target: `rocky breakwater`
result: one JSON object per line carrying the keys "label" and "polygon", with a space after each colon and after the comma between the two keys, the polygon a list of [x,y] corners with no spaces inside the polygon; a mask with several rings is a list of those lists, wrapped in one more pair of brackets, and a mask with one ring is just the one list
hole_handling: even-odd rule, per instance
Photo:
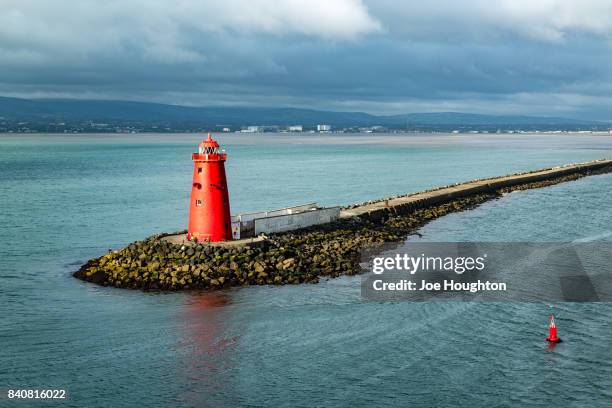
{"label": "rocky breakwater", "polygon": [[512,176],[473,182],[441,189],[415,195],[389,199],[346,208],[340,221],[271,236],[255,245],[216,246],[196,243],[176,244],[164,239],[164,234],[135,242],[120,250],[113,251],[89,261],[74,273],[74,277],[106,286],[148,290],[179,290],[250,285],[317,283],[321,277],[336,277],[343,274],[350,275],[358,273],[361,253],[364,248],[375,248],[387,242],[401,241],[429,221],[449,213],[466,210],[510,191],[542,187],[579,178],[593,173],[610,171],[610,163],[606,166],[564,168],[558,171],[542,170],[548,175],[533,177],[534,173]]}

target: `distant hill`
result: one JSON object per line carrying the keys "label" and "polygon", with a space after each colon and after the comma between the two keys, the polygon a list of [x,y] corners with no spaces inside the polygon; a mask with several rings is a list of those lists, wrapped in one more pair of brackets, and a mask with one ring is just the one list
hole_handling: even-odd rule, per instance
{"label": "distant hill", "polygon": [[377,124],[381,121],[375,116],[358,112],[334,112],[292,108],[221,107],[193,107],[140,102],[98,100],[73,100],[51,99],[30,100],[0,97],[0,117],[16,120],[47,120],[51,119],[62,120],[127,121],[175,122],[182,121],[210,124],[245,125],[276,125],[329,123],[333,125],[360,125]]}
{"label": "distant hill", "polygon": [[324,123],[337,127],[362,126],[382,126],[399,128],[414,127],[442,127],[525,126],[547,126],[570,127],[608,125],[600,122],[554,117],[514,116],[499,116],[452,112],[430,113],[416,113],[397,115],[379,116],[361,112],[340,112],[293,108],[219,107],[191,107],[153,103],[106,100],[26,99],[0,97],[0,120],[11,121],[29,121],[38,123],[63,121],[70,122],[88,121],[107,122],[136,122],[152,124],[163,123],[167,124],[186,123],[198,126],[214,126],[275,125],[284,126],[295,124],[309,126]]}

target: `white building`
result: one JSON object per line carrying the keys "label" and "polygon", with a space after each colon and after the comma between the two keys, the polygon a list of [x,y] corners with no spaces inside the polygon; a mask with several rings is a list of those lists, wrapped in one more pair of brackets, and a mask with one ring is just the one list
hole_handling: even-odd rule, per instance
{"label": "white building", "polygon": [[293,126],[289,126],[288,129],[291,132],[302,132],[303,130],[303,126],[301,125],[291,125]]}
{"label": "white building", "polygon": [[317,131],[322,132],[327,132],[331,131],[331,126],[326,124],[318,124],[317,127]]}
{"label": "white building", "polygon": [[249,126],[245,129],[242,129],[241,132],[246,133],[258,133],[262,131],[263,130],[259,127],[261,126]]}

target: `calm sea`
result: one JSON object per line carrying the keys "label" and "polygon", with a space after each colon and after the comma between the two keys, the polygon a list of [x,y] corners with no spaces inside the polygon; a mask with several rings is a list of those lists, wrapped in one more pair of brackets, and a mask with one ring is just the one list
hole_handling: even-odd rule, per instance
{"label": "calm sea", "polygon": [[[345,277],[307,286],[253,287],[210,293],[180,293],[158,294],[99,287],[73,279],[70,274],[88,259],[154,233],[185,228],[192,166],[190,155],[203,135],[0,135],[0,388],[66,388],[69,397],[62,406],[166,406],[195,407],[218,406],[369,406],[612,406],[612,304],[443,303],[367,302],[360,297],[360,279]],[[325,205],[352,203],[477,178],[612,156],[612,137],[584,135],[264,135],[219,135],[229,154],[227,165],[232,212],[259,210],[315,201]],[[610,240],[612,228],[612,175],[599,175],[539,190],[512,193],[469,212],[451,214],[422,228],[423,239],[434,241],[565,241],[585,238]],[[543,342],[551,306],[565,342],[550,351]],[[0,406],[11,404],[1,397]]]}

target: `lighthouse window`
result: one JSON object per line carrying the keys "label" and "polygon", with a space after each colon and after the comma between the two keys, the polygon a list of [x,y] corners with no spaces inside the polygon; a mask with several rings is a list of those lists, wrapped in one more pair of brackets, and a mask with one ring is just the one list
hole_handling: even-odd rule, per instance
{"label": "lighthouse window", "polygon": [[198,173],[202,173],[203,172],[203,168],[202,167],[198,167]]}
{"label": "lighthouse window", "polygon": [[195,201],[196,208],[197,207],[203,206],[202,205],[202,201],[198,199],[198,200]]}

